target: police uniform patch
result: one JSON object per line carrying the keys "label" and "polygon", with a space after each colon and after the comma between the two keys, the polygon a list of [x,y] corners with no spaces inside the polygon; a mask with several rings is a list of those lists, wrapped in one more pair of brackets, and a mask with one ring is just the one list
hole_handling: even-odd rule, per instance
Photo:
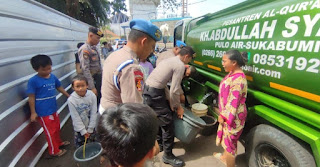
{"label": "police uniform patch", "polygon": [[144,84],[143,77],[143,73],[139,70],[135,70],[134,73],[134,75],[136,87],[138,91],[142,91],[142,85]]}
{"label": "police uniform patch", "polygon": [[161,33],[160,30],[156,30],[155,35],[158,39],[159,38],[161,37]]}
{"label": "police uniform patch", "polygon": [[90,52],[86,51],[88,50],[83,50],[83,57],[86,59],[90,58],[89,57]]}
{"label": "police uniform patch", "polygon": [[99,36],[103,36],[103,33],[99,30],[98,32],[97,30],[97,35]]}

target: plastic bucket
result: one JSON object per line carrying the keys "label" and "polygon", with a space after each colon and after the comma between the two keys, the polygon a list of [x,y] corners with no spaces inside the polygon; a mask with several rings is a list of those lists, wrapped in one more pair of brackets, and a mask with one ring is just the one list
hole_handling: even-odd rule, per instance
{"label": "plastic bucket", "polygon": [[212,135],[215,132],[216,128],[215,130],[214,126],[217,122],[217,119],[215,117],[206,115],[206,116],[199,117],[206,123],[206,124],[202,130],[201,129],[200,134],[204,136],[208,136]]}
{"label": "plastic bucket", "polygon": [[207,115],[208,110],[208,106],[204,104],[200,103],[196,103],[192,105],[192,109],[191,109],[194,114],[200,117],[203,116]]}
{"label": "plastic bucket", "polygon": [[196,136],[199,132],[206,124],[201,118],[196,116],[189,110],[185,109],[184,112],[183,119],[180,119],[176,117],[174,119],[175,137],[179,139],[181,142],[189,144],[190,143],[194,140]]}
{"label": "plastic bucket", "polygon": [[79,167],[95,167],[100,166],[100,156],[99,156],[102,152],[103,148],[102,150],[101,144],[97,142],[92,142],[94,143],[90,143],[86,144],[85,149],[85,159],[83,156],[83,146],[79,147],[74,153],[74,158],[77,162]]}

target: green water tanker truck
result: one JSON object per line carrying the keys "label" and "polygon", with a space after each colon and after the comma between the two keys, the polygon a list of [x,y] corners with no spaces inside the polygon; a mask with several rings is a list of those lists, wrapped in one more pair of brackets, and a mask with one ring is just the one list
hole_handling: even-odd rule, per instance
{"label": "green water tanker truck", "polygon": [[[177,22],[174,31],[174,40],[182,40],[188,45],[193,47],[197,55],[191,64],[197,67],[198,75],[184,82],[185,93],[191,98],[198,100],[210,92],[218,92],[219,83],[226,74],[221,63],[223,54],[231,49],[248,52],[249,61],[243,68],[247,78],[249,87],[247,101],[248,115],[243,136],[248,166],[264,166],[320,167],[320,55],[320,0],[249,0],[218,12],[191,19],[187,19]],[[210,112],[217,117],[217,114],[214,109],[216,98],[204,101],[209,105]]]}

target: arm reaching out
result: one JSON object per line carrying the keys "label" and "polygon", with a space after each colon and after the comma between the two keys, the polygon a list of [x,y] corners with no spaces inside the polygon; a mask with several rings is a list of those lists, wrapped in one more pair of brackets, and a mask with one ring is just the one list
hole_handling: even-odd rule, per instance
{"label": "arm reaching out", "polygon": [[38,116],[35,110],[35,95],[33,94],[29,94],[29,98],[28,100],[31,114],[30,119],[31,122],[36,122],[36,119]]}
{"label": "arm reaching out", "polygon": [[64,95],[68,97],[70,96],[64,89],[62,86],[61,86],[56,89]]}

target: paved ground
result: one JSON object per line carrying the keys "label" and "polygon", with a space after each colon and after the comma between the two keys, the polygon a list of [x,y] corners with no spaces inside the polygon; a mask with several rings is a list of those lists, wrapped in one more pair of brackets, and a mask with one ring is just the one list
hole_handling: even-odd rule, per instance
{"label": "paved ground", "polygon": [[[224,167],[226,166],[217,159],[212,156],[213,152],[221,152],[223,151],[222,147],[216,147],[215,142],[216,134],[209,136],[204,136],[198,135],[196,139],[190,144],[186,144],[182,143],[176,139],[175,143],[175,147],[173,151],[175,155],[185,160],[186,164],[186,167]],[[237,167],[247,167],[245,160],[244,149],[244,148],[240,142],[238,145],[238,151],[239,155],[237,156],[236,161]],[[162,167],[170,167],[170,165],[164,164],[162,164]],[[162,153],[160,153],[160,158],[162,155]]]}
{"label": "paved ground", "polygon": [[[198,135],[196,139],[190,144],[185,144],[176,139],[175,142],[175,147],[173,151],[175,155],[185,160],[186,164],[186,167],[224,167],[224,164],[219,161],[212,156],[212,152],[219,152],[223,151],[221,147],[215,146],[215,135],[205,137],[205,136]],[[75,167],[76,163],[73,158],[74,149],[73,144],[73,133],[71,120],[69,120],[62,129],[62,139],[70,141],[71,145],[66,148],[69,151],[62,157],[50,159],[48,154],[46,149],[46,151],[36,166],[39,167]],[[237,167],[247,167],[245,162],[244,149],[240,142],[238,145],[238,154],[236,161]],[[160,167],[169,167],[171,166],[166,164],[162,163],[155,166]],[[162,153],[157,156],[161,157]]]}
{"label": "paved ground", "polygon": [[[175,139],[175,147],[172,152],[177,156],[185,160],[186,164],[186,167],[224,167],[225,165],[216,159],[212,156],[213,152],[221,152],[223,151],[222,147],[217,147],[215,144],[215,139],[216,137],[215,134],[210,136],[204,136],[198,135],[194,141],[190,144],[186,144],[182,143],[177,139]],[[75,150],[74,145],[72,123],[69,119],[62,129],[61,136],[63,140],[67,140],[71,142],[71,145],[66,148],[69,151],[63,157],[55,158],[51,158],[48,154],[47,150],[41,158],[36,166],[37,167],[77,167],[76,163],[73,157],[73,154]],[[241,143],[238,143],[238,155],[236,161],[237,167],[247,167],[245,161],[244,148]],[[169,167],[171,166],[163,163],[156,163],[156,167]],[[168,43],[167,48],[169,49],[173,47],[172,43]],[[162,48],[164,47],[164,43],[159,43],[159,47]],[[161,152],[158,156],[160,160],[163,153],[162,153]],[[101,166],[106,166],[105,164]]]}

